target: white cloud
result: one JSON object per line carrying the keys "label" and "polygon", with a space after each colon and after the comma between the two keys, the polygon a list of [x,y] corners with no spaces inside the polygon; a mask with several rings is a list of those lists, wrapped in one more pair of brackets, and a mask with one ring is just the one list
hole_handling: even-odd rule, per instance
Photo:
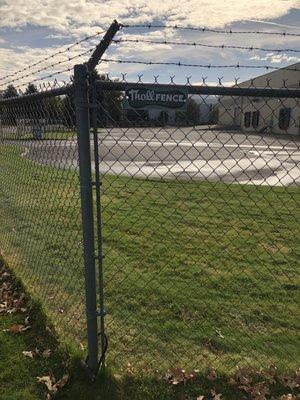
{"label": "white cloud", "polygon": [[29,24],[48,27],[60,32],[76,34],[86,32],[94,25],[106,26],[115,18],[124,23],[146,23],[161,19],[165,24],[169,23],[196,26],[221,27],[232,22],[250,19],[264,20],[271,20],[282,16],[292,8],[300,7],[300,0],[226,0],[218,1],[196,0],[121,0],[77,0],[70,2],[59,0],[7,0],[0,4],[1,27],[22,27]]}
{"label": "white cloud", "polygon": [[297,63],[300,59],[299,57],[291,56],[287,54],[283,53],[277,54],[279,53],[268,53],[264,56],[262,56],[256,55],[252,57],[250,57],[250,60],[261,61],[268,61],[268,62],[276,64],[284,62],[289,63]]}
{"label": "white cloud", "polygon": [[[164,24],[216,28],[220,28],[237,21],[258,21],[263,23],[267,21],[266,27],[262,26],[261,30],[281,29],[270,21],[284,15],[291,9],[300,6],[300,0],[224,0],[220,1],[194,0],[122,0],[75,0],[68,2],[61,0],[0,0],[0,28],[12,28],[16,31],[26,31],[28,24],[48,28],[53,32],[45,38],[52,39],[68,39],[68,42],[94,33],[102,28],[107,28],[115,17],[121,23],[142,24],[160,20]],[[153,61],[182,61],[205,64],[213,63],[216,59],[220,64],[237,62],[237,55],[253,61],[266,61],[277,63],[294,61],[295,57],[288,54],[253,54],[252,58],[247,51],[219,50],[182,46],[162,45],[146,43],[124,43],[110,47],[106,58]],[[298,45],[298,37],[276,37],[276,45],[273,37],[253,35],[246,39],[241,36],[219,35],[194,31],[176,31],[165,28],[157,30],[121,30],[118,35],[125,38],[136,39],[184,41],[194,41],[218,44],[228,44],[271,47],[285,47],[288,39],[291,47]],[[43,59],[59,50],[60,47],[36,48],[20,47],[0,48],[0,61],[1,77]],[[120,72],[135,73],[143,72],[143,65],[103,63],[97,68],[102,72],[109,72],[120,76]],[[65,61],[61,65],[52,67],[52,58],[41,65],[47,68],[47,74],[73,67],[76,62],[86,61],[89,55],[67,62],[65,53],[55,57],[54,62]],[[99,37],[71,49],[66,55],[72,57],[81,53],[91,46],[99,43]],[[19,85],[44,74],[37,72],[39,66],[31,70],[32,75],[24,77],[13,83]],[[72,72],[60,75],[59,79],[66,79]],[[170,75],[174,73],[175,68],[171,67],[166,70]],[[27,75],[28,71],[15,76]],[[206,72],[200,71],[198,78]],[[0,91],[3,86],[0,80]],[[0,38],[0,43],[5,39]]]}
{"label": "white cloud", "polygon": [[[9,75],[17,71],[22,70],[24,71],[6,79],[0,80],[0,90],[6,87],[7,83],[11,83],[22,90],[30,81],[40,77],[51,75],[55,72],[71,69],[71,71],[67,71],[61,74],[57,75],[57,79],[68,81],[70,75],[72,75],[73,67],[76,62],[85,62],[89,57],[89,53],[81,57],[75,57],[86,51],[86,47],[82,45],[70,49],[67,53],[59,54],[54,58],[50,58],[42,63],[35,66],[28,70],[24,70],[29,65],[31,65],[50,56],[54,53],[61,49],[61,47],[41,48],[31,48],[27,46],[19,46],[11,48],[0,48],[0,54],[1,76]],[[46,80],[53,81],[54,77]],[[70,60],[68,59],[74,57],[76,58]],[[38,70],[43,69],[43,71]]]}

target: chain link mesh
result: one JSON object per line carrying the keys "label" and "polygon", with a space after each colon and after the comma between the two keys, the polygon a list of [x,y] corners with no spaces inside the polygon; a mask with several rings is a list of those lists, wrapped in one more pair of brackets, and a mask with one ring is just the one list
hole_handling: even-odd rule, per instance
{"label": "chain link mesh", "polygon": [[0,105],[0,152],[1,156],[0,189],[1,202],[0,213],[0,227],[1,253],[36,299],[40,300],[62,337],[84,343],[86,335],[85,331],[86,327],[84,305],[85,305],[82,252],[82,234],[76,133],[74,103],[70,95],[55,96],[12,100],[7,105]]}
{"label": "chain link mesh", "polygon": [[[273,364],[283,373],[297,369],[299,360],[297,291],[299,286],[299,160],[300,106],[298,97],[271,96],[219,95],[217,89],[222,87],[222,78],[209,95],[198,94],[187,76],[186,90],[190,92],[186,111],[125,108],[126,73],[122,74],[121,89],[101,89],[101,84],[113,83],[108,75],[90,74],[90,95],[91,148],[94,189],[101,178],[101,196],[94,190],[95,260],[99,261],[99,309],[102,357],[106,338],[102,330],[105,312],[105,333],[110,341],[107,361],[115,371],[136,376],[156,377],[173,368],[204,372],[211,367],[228,376],[237,366],[261,369]],[[0,102],[0,221],[0,248],[3,256],[35,297],[40,300],[62,337],[84,345],[86,341],[85,292],[82,249],[82,231],[78,153],[73,86],[55,81],[38,88],[44,96],[25,96]],[[300,85],[286,80],[274,83],[267,79],[257,89],[297,90]],[[239,85],[237,79],[234,89],[256,88],[255,80]],[[168,89],[176,90],[175,76],[171,76]],[[292,66],[285,73],[297,74],[299,70]],[[102,277],[104,281],[104,310],[102,306]],[[137,87],[142,83],[142,75],[138,75]],[[159,83],[157,74],[151,88]]]}
{"label": "chain link mesh", "polygon": [[102,206],[105,300],[107,310],[106,329],[110,342],[108,360],[116,368],[131,374],[160,374],[171,368],[205,371],[209,368],[215,368],[222,373],[231,373],[237,365],[260,369],[273,364],[283,371],[296,370],[299,357],[297,344],[299,315],[297,309],[297,300],[299,249],[299,154],[300,112],[299,99],[192,95],[188,98],[187,112],[123,109],[125,91],[106,91],[98,99],[97,123],[102,177]]}

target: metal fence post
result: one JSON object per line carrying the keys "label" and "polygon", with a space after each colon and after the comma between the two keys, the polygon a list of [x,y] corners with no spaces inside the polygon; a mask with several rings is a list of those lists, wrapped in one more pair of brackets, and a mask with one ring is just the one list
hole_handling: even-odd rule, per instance
{"label": "metal fence post", "polygon": [[93,219],[93,204],[92,181],[90,146],[90,126],[89,107],[88,84],[88,71],[86,65],[75,65],[74,70],[74,86],[76,113],[76,119],[78,143],[79,164],[80,178],[81,202],[82,216],[83,238],[85,276],[86,306],[87,323],[88,355],[86,366],[93,377],[97,371],[98,355],[98,338],[97,315],[96,287],[95,270],[94,222]]}

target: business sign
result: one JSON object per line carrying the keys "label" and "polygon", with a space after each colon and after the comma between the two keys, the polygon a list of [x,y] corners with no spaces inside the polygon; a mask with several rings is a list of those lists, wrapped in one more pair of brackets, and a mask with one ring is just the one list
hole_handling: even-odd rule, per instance
{"label": "business sign", "polygon": [[136,87],[125,89],[125,94],[124,109],[165,109],[186,110],[187,101],[188,97],[188,89],[157,88],[153,88],[153,86],[150,88],[140,88]]}

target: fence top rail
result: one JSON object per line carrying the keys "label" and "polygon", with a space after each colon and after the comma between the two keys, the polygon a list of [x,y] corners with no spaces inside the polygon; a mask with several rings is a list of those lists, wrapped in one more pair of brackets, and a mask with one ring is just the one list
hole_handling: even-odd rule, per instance
{"label": "fence top rail", "polygon": [[[263,97],[268,98],[300,98],[300,89],[282,88],[284,89],[260,88],[225,87],[219,86],[191,85],[161,84],[153,83],[114,82],[110,81],[106,82],[98,80],[93,83],[98,90],[124,91],[132,88],[149,89],[182,89],[187,90],[189,94],[198,95],[208,95],[231,96]],[[73,89],[73,83],[61,88],[55,88],[31,94],[5,99],[0,99],[0,106],[15,104],[28,101],[39,100],[45,98],[70,94]]]}
{"label": "fence top rail", "polygon": [[189,94],[200,95],[237,96],[257,97],[276,98],[300,98],[300,89],[282,88],[283,89],[273,88],[254,88],[230,87],[216,86],[194,85],[159,84],[157,83],[135,83],[131,82],[95,81],[94,84],[98,90],[109,90],[124,91],[133,88],[148,89],[152,90],[159,89],[170,89],[177,90],[175,89],[187,90]]}
{"label": "fence top rail", "polygon": [[0,106],[15,104],[28,101],[38,100],[51,97],[65,95],[69,94],[73,89],[73,83],[68,85],[60,88],[56,88],[26,95],[22,95],[17,97],[13,97],[5,99],[0,99]]}

